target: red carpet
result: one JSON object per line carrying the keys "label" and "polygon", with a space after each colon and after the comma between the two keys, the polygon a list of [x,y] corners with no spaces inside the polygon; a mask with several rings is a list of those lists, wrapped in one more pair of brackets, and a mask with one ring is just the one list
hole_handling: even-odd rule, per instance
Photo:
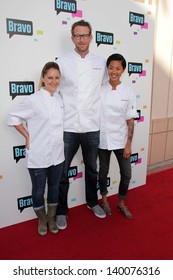
{"label": "red carpet", "polygon": [[116,195],[108,198],[113,212],[112,215],[102,219],[96,218],[90,210],[84,205],[70,209],[69,214],[68,227],[65,231],[61,231],[56,235],[49,234],[44,237],[40,237],[37,233],[37,219],[1,229],[0,242],[0,260],[17,260],[21,259],[26,260],[43,260],[47,259],[52,260],[144,260],[173,260],[173,168],[147,176],[147,185],[129,191],[127,204],[133,215],[133,220],[129,221],[116,209],[118,200]]}

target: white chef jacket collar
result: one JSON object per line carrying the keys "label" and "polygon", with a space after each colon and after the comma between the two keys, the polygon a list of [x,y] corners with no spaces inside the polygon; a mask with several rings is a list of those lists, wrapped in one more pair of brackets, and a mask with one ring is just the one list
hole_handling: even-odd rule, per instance
{"label": "white chef jacket collar", "polygon": [[[108,87],[111,91],[112,90],[112,86],[108,81]],[[122,86],[122,82],[119,84],[118,84],[115,90],[116,90],[120,87]]]}
{"label": "white chef jacket collar", "polygon": [[[81,58],[81,55],[74,49],[73,51],[74,55],[80,58]],[[86,57],[90,57],[91,53],[90,55],[90,52],[88,52],[85,57],[86,59]]]}
{"label": "white chef jacket collar", "polygon": [[50,98],[54,97],[57,92],[58,91],[54,92],[54,94],[55,95],[51,96],[49,91],[48,91],[44,88],[42,86],[41,91],[42,92],[44,96],[48,97],[52,97]]}

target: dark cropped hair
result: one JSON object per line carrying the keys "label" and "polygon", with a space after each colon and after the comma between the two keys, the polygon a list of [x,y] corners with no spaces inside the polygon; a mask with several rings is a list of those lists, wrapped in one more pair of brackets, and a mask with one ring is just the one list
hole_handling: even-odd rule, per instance
{"label": "dark cropped hair", "polygon": [[90,24],[90,23],[84,20],[79,20],[81,21],[78,21],[74,23],[73,24],[71,28],[71,34],[74,35],[74,31],[75,27],[80,26],[88,27],[89,28],[89,32],[90,36],[92,32],[92,28]]}
{"label": "dark cropped hair", "polygon": [[115,53],[115,54],[110,55],[107,60],[106,64],[107,68],[111,62],[112,61],[120,61],[123,68],[124,70],[126,67],[126,61],[124,57],[120,54],[119,53]]}
{"label": "dark cropped hair", "polygon": [[42,80],[43,77],[47,74],[48,70],[50,70],[52,68],[58,70],[60,74],[61,74],[59,66],[56,62],[47,62],[44,66],[41,72],[41,75],[39,83],[38,90],[40,90],[43,85],[44,87],[44,84]]}

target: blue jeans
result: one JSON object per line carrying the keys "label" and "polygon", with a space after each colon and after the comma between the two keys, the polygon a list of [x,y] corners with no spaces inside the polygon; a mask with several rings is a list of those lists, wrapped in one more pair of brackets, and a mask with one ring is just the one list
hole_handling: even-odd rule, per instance
{"label": "blue jeans", "polygon": [[[116,149],[118,150],[113,150],[118,162],[120,170],[120,180],[118,193],[118,197],[121,199],[125,200],[126,198],[127,193],[131,177],[131,167],[130,158],[126,159],[123,157],[123,153],[124,149]],[[100,193],[101,195],[105,195],[108,193],[107,188],[107,176],[109,171],[110,159],[110,158],[112,151],[101,149],[98,150],[99,160],[99,179]]]}
{"label": "blue jeans", "polygon": [[48,186],[47,201],[48,204],[57,204],[59,199],[59,185],[62,175],[63,167],[63,163],[60,163],[60,164],[46,168],[28,168],[30,174],[32,185],[32,193],[33,207],[36,208],[40,207],[45,205],[44,195],[45,193],[46,181]]}
{"label": "blue jeans", "polygon": [[85,166],[85,188],[86,202],[89,207],[92,207],[98,204],[97,187],[97,157],[98,153],[99,135],[99,131],[96,132],[78,133],[68,132],[64,132],[65,161],[62,179],[60,184],[59,205],[58,203],[57,214],[60,215],[66,215],[68,210],[68,196],[69,184],[68,171],[72,160],[74,156],[78,150],[81,144],[82,153]]}

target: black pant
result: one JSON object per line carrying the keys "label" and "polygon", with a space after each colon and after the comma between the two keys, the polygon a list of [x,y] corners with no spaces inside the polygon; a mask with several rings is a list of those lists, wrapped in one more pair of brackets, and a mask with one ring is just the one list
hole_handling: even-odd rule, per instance
{"label": "black pant", "polygon": [[[113,152],[117,158],[120,170],[120,178],[119,189],[118,194],[119,198],[125,200],[129,185],[131,177],[131,167],[130,158],[126,159],[123,157],[123,153],[124,149],[120,149],[116,150],[113,150]],[[105,195],[108,193],[107,188],[107,176],[109,171],[110,159],[110,158],[112,151],[101,149],[98,150],[99,160],[99,179],[100,193],[101,195]]]}

